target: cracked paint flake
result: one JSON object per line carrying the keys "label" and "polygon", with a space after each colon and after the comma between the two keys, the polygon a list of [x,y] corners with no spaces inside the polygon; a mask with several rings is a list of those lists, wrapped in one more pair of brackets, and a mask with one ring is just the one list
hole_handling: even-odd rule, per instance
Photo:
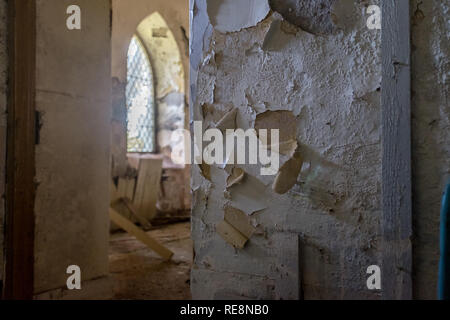
{"label": "cracked paint flake", "polygon": [[224,210],[224,220],[231,225],[248,239],[250,239],[255,232],[257,230],[251,225],[249,217],[242,211],[236,208],[230,206],[226,206]]}
{"label": "cracked paint flake", "polygon": [[227,179],[227,188],[231,188],[234,185],[242,182],[245,176],[245,171],[240,168],[236,168],[236,167],[232,169],[232,172]]}
{"label": "cracked paint flake", "polygon": [[255,124],[255,128],[258,132],[263,129],[268,130],[267,144],[271,145],[272,143],[270,139],[270,130],[275,129],[279,130],[279,144],[288,143],[296,140],[297,128],[297,120],[291,111],[283,110],[279,110],[277,111],[268,111],[261,113],[256,116]]}
{"label": "cracked paint flake", "polygon": [[297,152],[296,154],[281,167],[273,183],[272,188],[276,193],[280,194],[284,194],[288,192],[296,183],[301,170],[303,165],[303,159],[301,155]]}

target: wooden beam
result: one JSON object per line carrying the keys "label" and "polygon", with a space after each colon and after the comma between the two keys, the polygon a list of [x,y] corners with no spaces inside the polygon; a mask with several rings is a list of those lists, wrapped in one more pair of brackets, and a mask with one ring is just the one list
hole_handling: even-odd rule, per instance
{"label": "wooden beam", "polygon": [[119,177],[117,190],[118,198],[127,198],[131,200],[131,202],[134,198],[136,179],[122,178]]}
{"label": "wooden beam", "polygon": [[110,211],[110,217],[113,222],[132,235],[142,242],[159,255],[166,260],[170,260],[173,255],[173,252],[163,246],[138,227],[132,222],[127,219],[121,215],[116,211],[110,207],[109,213]]}
{"label": "wooden beam", "polygon": [[8,45],[9,55],[9,83],[7,145],[7,181],[6,204],[5,257],[5,271],[3,295],[5,299],[32,299],[33,295],[34,251],[34,231],[35,167],[35,143],[36,139],[35,124],[35,97],[36,21],[36,2],[27,0],[8,1],[9,13],[9,41]]}
{"label": "wooden beam", "polygon": [[412,232],[411,150],[411,106],[410,45],[410,5],[408,0],[381,0],[382,10],[382,149],[382,206],[383,210],[382,227],[383,249],[382,256],[382,295],[384,299],[412,299],[412,246],[411,242]]}
{"label": "wooden beam", "polygon": [[140,215],[151,221],[155,216],[157,212],[156,206],[159,194],[160,188],[162,169],[162,158],[149,157],[149,158],[142,157],[139,161],[139,166],[137,182],[133,202]]}
{"label": "wooden beam", "polygon": [[131,213],[134,217],[140,224],[144,229],[150,229],[152,226],[150,222],[147,219],[140,215],[140,214],[134,206],[134,205],[130,199],[126,198],[121,198],[120,200],[123,202],[126,207]]}

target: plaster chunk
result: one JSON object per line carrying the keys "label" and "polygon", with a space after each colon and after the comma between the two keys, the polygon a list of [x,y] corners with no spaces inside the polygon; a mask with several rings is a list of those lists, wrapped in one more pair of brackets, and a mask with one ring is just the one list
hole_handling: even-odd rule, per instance
{"label": "plaster chunk", "polygon": [[222,33],[233,32],[239,31],[245,28],[254,26],[266,17],[270,10],[267,0],[209,0],[207,3],[207,9],[211,24],[213,25],[216,30]]}

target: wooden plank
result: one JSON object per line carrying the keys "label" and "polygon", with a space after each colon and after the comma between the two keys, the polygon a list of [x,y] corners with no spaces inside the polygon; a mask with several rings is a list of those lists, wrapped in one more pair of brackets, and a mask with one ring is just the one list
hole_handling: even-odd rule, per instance
{"label": "wooden plank", "polygon": [[[112,180],[111,183],[111,189],[110,193],[111,195],[111,199],[110,206],[120,213],[125,217],[128,218],[134,222],[139,221],[138,218],[133,215],[122,200],[124,197],[131,198],[134,196],[135,179],[119,178],[118,184],[117,188]],[[121,229],[112,222],[110,226],[110,231],[115,231]]]}
{"label": "wooden plank", "polygon": [[133,177],[132,179],[126,178],[119,178],[117,190],[118,190],[118,198],[127,198],[133,200],[134,198],[134,194],[136,181]]}
{"label": "wooden plank", "polygon": [[141,158],[139,168],[137,183],[134,199],[134,204],[140,215],[150,221],[156,214],[156,204],[159,196],[161,175],[162,171],[162,159],[145,158]]}
{"label": "wooden plank", "polygon": [[137,210],[134,206],[131,200],[127,198],[122,198],[121,200],[129,211],[130,211],[133,217],[140,223],[143,228],[148,230],[149,229],[152,227],[151,223],[149,223],[149,221],[142,216],[141,216]]}
{"label": "wooden plank", "polygon": [[113,203],[119,199],[118,192],[118,190],[114,182],[114,181],[111,180],[110,185],[110,203]]}
{"label": "wooden plank", "polygon": [[[116,201],[110,204],[111,209],[112,208],[123,216],[128,219],[134,223],[138,221],[134,218],[133,217],[132,213],[126,206],[122,199],[117,199]],[[113,231],[118,229],[117,226],[114,225]]]}
{"label": "wooden plank", "polygon": [[166,260],[170,260],[173,255],[173,252],[163,246],[138,227],[133,223],[118,213],[113,209],[111,207],[109,211],[111,220],[120,227],[127,232],[132,235],[137,239],[142,242],[159,255]]}
{"label": "wooden plank", "polygon": [[34,205],[36,184],[34,180],[35,174],[35,148],[36,140],[35,105],[36,39],[36,1],[18,0],[8,1],[9,39],[8,45],[9,53],[9,77],[7,169],[5,248],[5,268],[3,297],[7,299],[33,299],[34,268]]}
{"label": "wooden plank", "polygon": [[127,157],[128,165],[132,168],[136,170],[136,171],[139,170],[140,156],[135,154],[128,154]]}
{"label": "wooden plank", "polygon": [[382,294],[384,299],[412,299],[412,246],[411,242],[412,232],[412,202],[411,179],[411,122],[410,61],[410,9],[408,0],[382,0],[382,139],[383,146],[382,167],[382,203],[383,209],[382,228],[383,238],[382,261]]}

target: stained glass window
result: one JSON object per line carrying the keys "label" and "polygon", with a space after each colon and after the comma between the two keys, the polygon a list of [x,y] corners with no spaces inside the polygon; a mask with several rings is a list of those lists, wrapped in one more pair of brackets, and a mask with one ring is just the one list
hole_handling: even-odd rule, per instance
{"label": "stained glass window", "polygon": [[151,66],[146,52],[142,44],[138,38],[134,35],[129,47],[127,61],[127,82],[126,93],[127,115],[127,148],[128,152],[155,152],[155,106],[154,97],[153,76]]}

